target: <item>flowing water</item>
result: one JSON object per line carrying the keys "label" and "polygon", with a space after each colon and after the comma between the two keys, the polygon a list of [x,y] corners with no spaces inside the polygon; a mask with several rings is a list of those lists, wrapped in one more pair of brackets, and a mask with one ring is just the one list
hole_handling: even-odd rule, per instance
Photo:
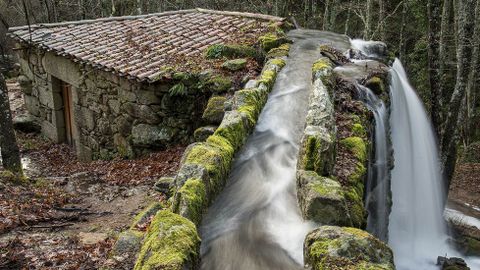
{"label": "flowing water", "polygon": [[[404,69],[398,58],[394,63],[391,72],[392,77],[391,86],[391,100],[392,104],[390,120],[394,153],[395,166],[392,172],[392,189],[393,203],[389,227],[389,244],[394,252],[396,265],[398,270],[427,269],[439,269],[435,265],[437,256],[458,256],[457,252],[447,243],[448,235],[443,216],[443,198],[442,179],[440,171],[437,146],[432,128],[422,103],[409,83]],[[467,258],[467,262],[472,269],[480,269],[480,263],[478,258]]]}
{"label": "flowing water", "polygon": [[302,219],[297,203],[295,188],[295,169],[297,161],[298,145],[302,136],[311,84],[311,67],[314,61],[320,57],[318,47],[322,43],[336,44],[343,49],[349,48],[348,40],[345,36],[316,31],[302,30],[295,30],[288,33],[294,40],[286,66],[279,74],[273,90],[261,115],[255,130],[247,141],[245,146],[236,158],[226,187],[209,209],[201,227],[202,243],[201,249],[202,261],[202,269],[215,270],[243,269],[248,270],[281,269],[303,269],[303,242],[306,234],[314,228],[313,224]]}
{"label": "flowing water", "polygon": [[366,185],[367,195],[365,203],[368,211],[367,230],[381,240],[386,241],[388,236],[388,220],[389,210],[388,208],[389,200],[388,196],[390,191],[388,159],[389,150],[387,140],[387,126],[388,116],[386,107],[383,101],[379,98],[368,88],[358,84],[357,86],[361,99],[373,113],[375,121],[374,150],[375,148],[373,161],[369,164],[367,184]]}

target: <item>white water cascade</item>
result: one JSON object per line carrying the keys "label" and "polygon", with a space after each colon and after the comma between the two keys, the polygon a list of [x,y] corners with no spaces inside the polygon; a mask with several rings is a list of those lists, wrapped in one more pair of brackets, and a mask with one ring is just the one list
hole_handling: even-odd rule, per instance
{"label": "white water cascade", "polygon": [[[417,270],[438,269],[436,262],[437,256],[459,256],[453,247],[448,244],[448,237],[447,230],[443,216],[443,197],[442,178],[440,171],[437,147],[432,127],[422,103],[409,83],[404,69],[398,58],[394,63],[391,72],[392,79],[391,84],[391,117],[390,121],[394,154],[395,166],[392,172],[392,196],[393,202],[389,226],[389,244],[393,249],[395,257],[395,263],[398,270]],[[467,258],[467,262],[472,269],[480,269],[480,263],[477,259]]]}

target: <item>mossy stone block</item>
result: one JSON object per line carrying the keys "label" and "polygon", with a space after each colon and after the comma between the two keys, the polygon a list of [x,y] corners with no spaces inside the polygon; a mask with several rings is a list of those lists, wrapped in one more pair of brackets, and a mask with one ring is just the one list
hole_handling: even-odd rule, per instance
{"label": "mossy stone block", "polygon": [[351,224],[347,212],[346,203],[341,185],[336,181],[327,177],[323,177],[312,171],[307,171],[299,170],[297,173],[297,196],[300,208],[304,218],[308,220],[311,220],[319,224],[328,225],[332,225],[347,226]]}
{"label": "mossy stone block", "polygon": [[320,175],[325,176],[332,175],[334,166],[335,165],[336,149],[335,136],[333,134],[323,127],[315,126],[307,126],[301,143],[297,168],[304,170],[309,170],[314,171]]}
{"label": "mossy stone block", "polygon": [[304,244],[304,258],[306,266],[314,270],[342,269],[351,270],[365,269],[388,270],[394,270],[393,252],[386,244],[364,231],[354,228],[330,226],[322,226],[309,233],[306,237]]}
{"label": "mossy stone block", "polygon": [[183,186],[177,191],[177,196],[175,196],[176,202],[175,200],[174,208],[173,212],[177,213],[182,216],[190,220],[197,225],[199,225],[201,221],[203,212],[205,211],[208,203],[205,185],[203,181],[199,179],[192,178],[187,180]]}
{"label": "mossy stone block", "polygon": [[[199,128],[194,131],[194,137],[195,141],[200,142],[204,142],[209,136],[213,135],[213,134],[217,128],[217,126],[205,126]],[[223,120],[223,117],[222,118]]]}
{"label": "mossy stone block", "polygon": [[370,89],[371,91],[377,95],[380,95],[384,93],[385,91],[385,84],[383,80],[379,77],[377,76],[373,76],[375,77],[372,77],[365,82],[365,86]]}
{"label": "mossy stone block", "polygon": [[[244,143],[248,136],[249,132],[248,120],[238,111],[234,110],[235,111],[230,111],[226,112],[221,124],[217,129],[213,135],[218,136],[225,138],[230,146],[235,150],[239,149]],[[206,140],[208,142],[210,138]]]}
{"label": "mossy stone block", "polygon": [[291,43],[292,41],[287,38],[284,34],[275,32],[271,32],[259,37],[259,42],[261,47],[265,52],[269,52],[272,49],[278,47],[283,44],[287,43]]}
{"label": "mossy stone block", "polygon": [[222,121],[224,114],[224,103],[225,103],[227,99],[225,97],[221,96],[214,96],[209,99],[206,108],[202,116],[202,119],[212,124],[218,124]]}
{"label": "mossy stone block", "polygon": [[148,229],[134,268],[136,270],[152,270],[157,269],[180,270],[191,270],[196,269],[198,262],[200,239],[197,232],[195,224],[189,220],[179,215],[167,210],[162,210],[157,213],[153,219]]}

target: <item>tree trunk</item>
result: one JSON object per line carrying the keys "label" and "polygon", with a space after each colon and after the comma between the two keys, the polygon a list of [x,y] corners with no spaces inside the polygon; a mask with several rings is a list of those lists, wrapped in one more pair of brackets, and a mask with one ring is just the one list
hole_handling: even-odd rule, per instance
{"label": "tree trunk", "polygon": [[470,44],[474,31],[476,0],[458,0],[458,30],[457,35],[458,39],[457,54],[457,71],[455,88],[451,98],[441,143],[441,153],[444,177],[445,176],[447,191],[450,184],[450,180],[454,172],[456,156],[457,137],[458,124],[462,101],[464,99],[471,67],[472,47]]}
{"label": "tree trunk", "polygon": [[372,0],[367,0],[366,3],[365,25],[364,32],[364,38],[365,40],[369,40],[373,37],[371,37],[373,24],[373,9],[374,1]]}
{"label": "tree trunk", "polygon": [[402,12],[400,33],[399,52],[399,57],[403,63],[407,65],[408,67],[406,56],[406,37],[405,33],[406,29],[406,18],[408,5],[408,1],[404,1],[403,3]]}
{"label": "tree trunk", "polygon": [[[440,78],[439,83],[439,91],[443,97],[448,96],[452,93],[446,93],[445,89],[446,85],[447,69],[447,64],[451,57],[451,49],[449,49],[449,45],[452,44],[453,34],[451,30],[451,23],[453,4],[453,0],[444,0],[442,14],[440,35],[439,54],[439,58],[440,62],[439,69]],[[442,118],[444,118],[445,114],[443,110],[441,113]],[[455,24],[455,22],[452,23]]]}
{"label": "tree trunk", "polygon": [[4,78],[0,72],[0,141],[0,152],[2,157],[2,161],[3,167],[7,170],[17,173],[21,173],[22,171],[19,149],[16,142],[15,132],[13,131],[12,117],[9,103],[8,92]]}
{"label": "tree trunk", "polygon": [[335,28],[337,13],[337,0],[330,0],[330,7],[329,22],[329,31],[333,31]]}
{"label": "tree trunk", "polygon": [[379,28],[380,36],[380,40],[385,42],[386,40],[386,30],[385,23],[386,25],[385,18],[385,4],[384,0],[379,0],[379,22],[380,26]]}
{"label": "tree trunk", "polygon": [[442,106],[442,93],[440,90],[440,75],[439,71],[440,65],[439,44],[440,38],[440,0],[428,0],[427,7],[428,11],[428,73],[430,86],[431,100],[431,118],[438,139],[441,133],[441,126],[442,120],[441,116]]}
{"label": "tree trunk", "polygon": [[344,34],[347,35],[348,35],[349,29],[350,17],[351,19],[352,6],[354,1],[350,1],[348,5],[347,13],[347,17],[345,21],[344,28]]}
{"label": "tree trunk", "polygon": [[325,8],[323,18],[323,29],[324,31],[328,31],[330,28],[329,24],[330,18],[329,20],[330,14],[330,0],[325,0]]}

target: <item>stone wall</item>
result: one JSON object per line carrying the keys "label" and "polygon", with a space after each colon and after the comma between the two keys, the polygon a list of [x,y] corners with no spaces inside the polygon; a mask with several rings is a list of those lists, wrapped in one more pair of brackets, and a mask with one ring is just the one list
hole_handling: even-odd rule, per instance
{"label": "stone wall", "polygon": [[73,141],[79,157],[85,160],[101,158],[107,159],[117,155],[123,157],[131,157],[147,149],[163,148],[173,144],[190,142],[195,128],[199,125],[204,105],[210,94],[197,89],[189,90],[190,85],[182,84],[182,92],[172,94],[170,89],[184,78],[180,77],[165,83],[147,84],[119,77],[113,74],[77,64],[70,60],[41,50],[25,50],[19,53],[23,74],[19,80],[25,95],[26,106],[30,113],[37,118],[42,127],[42,133],[55,142],[65,142],[65,124],[63,102],[61,91],[61,81],[72,85]]}

